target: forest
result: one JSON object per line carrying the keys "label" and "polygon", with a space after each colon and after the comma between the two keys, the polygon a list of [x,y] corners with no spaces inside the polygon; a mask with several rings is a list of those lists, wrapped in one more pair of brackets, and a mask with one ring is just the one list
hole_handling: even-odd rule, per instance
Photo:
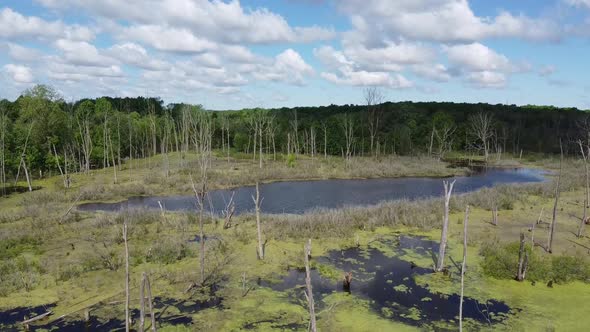
{"label": "forest", "polygon": [[166,104],[160,98],[118,98],[106,97],[68,102],[50,86],[38,85],[27,90],[13,102],[6,100],[0,100],[0,158],[2,186],[7,186],[11,177],[17,179],[22,168],[27,177],[41,177],[45,174],[67,173],[111,166],[129,158],[142,158],[172,151],[187,151],[194,128],[194,118],[202,115],[212,119],[212,147],[250,153],[286,154],[320,154],[349,156],[382,155],[435,155],[441,158],[449,151],[462,151],[473,154],[510,153],[515,156],[524,153],[552,154],[559,153],[561,139],[565,155],[578,152],[578,140],[589,141],[590,119],[588,112],[572,108],[558,108],[554,107],[426,102],[384,102],[383,94],[378,89],[364,89],[363,94],[365,104],[353,105],[267,109],[247,109],[236,111],[208,111],[200,105]]}

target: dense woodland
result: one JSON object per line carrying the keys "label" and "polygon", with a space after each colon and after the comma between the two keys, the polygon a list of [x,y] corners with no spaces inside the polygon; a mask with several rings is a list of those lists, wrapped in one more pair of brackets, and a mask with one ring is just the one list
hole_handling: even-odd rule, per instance
{"label": "dense woodland", "polygon": [[121,164],[130,158],[139,158],[176,151],[186,153],[196,148],[195,133],[198,129],[197,122],[203,119],[210,123],[213,134],[211,146],[225,154],[240,152],[253,154],[253,158],[276,158],[280,154],[339,155],[344,157],[392,154],[406,155],[429,154],[441,159],[448,151],[462,151],[488,158],[501,153],[559,153],[561,140],[566,154],[578,153],[580,143],[588,144],[590,128],[590,113],[573,108],[430,102],[383,102],[383,95],[376,89],[365,89],[362,93],[365,102],[360,105],[285,108],[277,109],[248,109],[237,111],[207,111],[201,105],[167,104],[159,98],[115,98],[107,97],[68,102],[51,87],[39,85],[26,91],[13,102],[6,100],[0,101],[0,177],[4,186],[9,185],[18,178],[41,177],[48,173],[55,174],[82,171]]}

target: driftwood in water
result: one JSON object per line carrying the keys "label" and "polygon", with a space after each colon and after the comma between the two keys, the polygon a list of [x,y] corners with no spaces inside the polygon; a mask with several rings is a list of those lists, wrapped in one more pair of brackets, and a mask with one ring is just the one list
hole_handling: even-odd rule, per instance
{"label": "driftwood in water", "polygon": [[224,218],[225,219],[223,228],[226,229],[230,228],[232,226],[231,221],[232,218],[235,212],[235,204],[233,198],[234,200],[235,191],[233,191],[229,201],[225,208],[223,212]]}
{"label": "driftwood in water", "polygon": [[26,325],[36,321],[40,320],[52,314],[54,312],[50,311],[48,311],[44,313],[29,319],[25,320],[19,324]]}

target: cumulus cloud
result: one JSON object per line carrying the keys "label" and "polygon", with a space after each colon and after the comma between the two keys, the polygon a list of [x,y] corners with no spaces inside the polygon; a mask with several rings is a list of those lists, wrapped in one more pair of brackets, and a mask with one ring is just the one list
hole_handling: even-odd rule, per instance
{"label": "cumulus cloud", "polygon": [[100,53],[94,45],[84,41],[75,41],[64,39],[60,39],[55,42],[55,47],[63,52],[65,61],[71,64],[77,65],[102,67],[114,64],[115,60]]}
{"label": "cumulus cloud", "polygon": [[338,2],[340,10],[351,16],[356,29],[362,28],[361,33],[368,36],[381,35],[390,38],[402,37],[419,40],[428,40],[444,42],[468,42],[494,37],[513,37],[534,40],[556,40],[560,38],[560,26],[551,21],[542,19],[535,19],[522,15],[516,16],[504,11],[494,18],[485,18],[476,16],[470,7],[467,0],[422,0],[418,1],[406,0],[400,1],[378,0],[343,0]]}
{"label": "cumulus cloud", "polygon": [[23,38],[44,39],[61,38],[65,38],[73,40],[90,40],[94,38],[94,33],[87,27],[76,25],[67,25],[60,21],[47,21],[38,17],[32,16],[25,16],[9,8],[5,8],[0,11],[0,37],[10,39],[19,40]]}
{"label": "cumulus cloud", "polygon": [[333,39],[336,34],[332,28],[314,25],[306,27],[291,27],[283,17],[265,8],[260,8],[245,10],[238,0],[229,1],[189,0],[130,0],[126,1],[106,0],[87,0],[82,2],[73,0],[40,0],[39,2],[50,8],[66,9],[72,7],[81,7],[95,15],[99,15],[105,18],[125,20],[133,25],[150,25],[166,26],[170,29],[186,34],[190,32],[194,36],[207,36],[212,40],[224,43],[251,43],[306,42]]}
{"label": "cumulus cloud", "polygon": [[324,46],[314,50],[314,54],[325,66],[334,72],[322,72],[321,77],[330,82],[337,84],[360,86],[380,86],[392,88],[408,88],[414,85],[410,81],[400,74],[391,75],[390,73],[383,71],[368,71],[363,69],[359,69],[356,63],[352,61],[342,52],[336,50],[329,46]]}
{"label": "cumulus cloud", "polygon": [[478,72],[473,72],[468,74],[468,80],[473,84],[478,87],[483,88],[503,88],[507,82],[505,74],[497,72],[487,71],[482,71]]}
{"label": "cumulus cloud", "polygon": [[14,60],[20,62],[33,62],[38,61],[42,57],[42,53],[37,50],[33,48],[25,47],[15,43],[8,43],[4,46],[8,51],[9,56]]}
{"label": "cumulus cloud", "polygon": [[288,49],[276,56],[272,64],[268,65],[261,65],[256,67],[252,74],[257,79],[273,81],[277,81],[300,85],[304,85],[304,78],[314,74],[313,68],[303,60],[299,53],[298,53],[292,49]]}
{"label": "cumulus cloud", "polygon": [[34,78],[30,67],[25,66],[12,64],[7,64],[3,66],[3,71],[9,75],[16,83],[29,83],[33,82]]}
{"label": "cumulus cloud", "polygon": [[449,47],[445,47],[445,52],[447,53],[449,61],[456,66],[471,71],[510,71],[512,66],[509,60],[506,56],[497,53],[484,45],[477,43],[454,45]]}
{"label": "cumulus cloud", "polygon": [[150,70],[163,70],[169,67],[169,63],[165,61],[157,59],[150,55],[148,53],[146,49],[139,45],[134,43],[123,43],[111,46],[107,52],[110,56],[117,59],[123,63],[137,67]]}

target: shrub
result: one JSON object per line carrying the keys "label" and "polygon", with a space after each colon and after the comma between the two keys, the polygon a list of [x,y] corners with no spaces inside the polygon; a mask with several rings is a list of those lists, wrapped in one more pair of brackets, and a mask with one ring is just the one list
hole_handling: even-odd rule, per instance
{"label": "shrub", "polygon": [[[559,255],[555,256],[542,252],[538,249],[531,253],[531,247],[527,244],[526,249],[529,254],[529,266],[526,277],[527,280],[538,281],[552,281],[556,283],[567,283],[572,281],[576,281],[590,282],[590,260],[585,256],[578,255],[574,256]],[[484,274],[499,279],[514,279],[516,275],[516,271],[518,262],[519,243],[513,243],[502,245],[497,242],[487,243],[483,245],[480,253],[483,257],[482,264]]]}

